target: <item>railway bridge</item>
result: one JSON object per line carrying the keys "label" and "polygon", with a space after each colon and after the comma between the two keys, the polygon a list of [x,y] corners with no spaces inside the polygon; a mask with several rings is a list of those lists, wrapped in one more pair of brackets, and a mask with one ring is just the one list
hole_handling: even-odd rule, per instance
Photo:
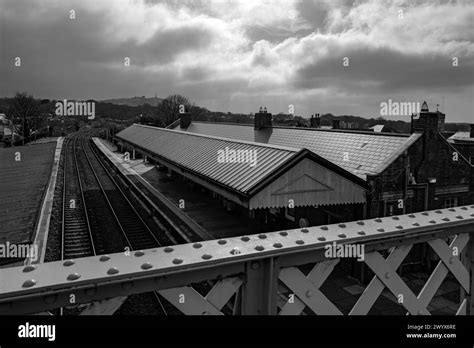
{"label": "railway bridge", "polygon": [[[456,315],[474,315],[474,303],[472,296],[474,285],[474,205],[404,215],[237,237],[73,259],[4,269],[0,269],[0,314],[22,314],[39,313],[71,305],[92,304],[82,312],[86,314],[113,312],[128,295],[156,291],[183,313],[191,315],[252,314],[268,314],[291,315],[303,314],[366,315],[385,289],[391,292],[408,313],[414,315],[429,315],[428,306],[449,272],[458,283],[461,294]],[[320,289],[342,258],[339,254],[327,256],[330,248],[344,250],[341,246],[361,246],[363,253],[362,262],[372,270],[373,277],[352,307],[344,311],[334,304]],[[421,243],[427,243],[438,256],[437,264],[419,293],[414,293],[404,281],[398,269],[412,248]],[[212,281],[212,289],[204,294],[196,290],[194,285],[204,281]]]}

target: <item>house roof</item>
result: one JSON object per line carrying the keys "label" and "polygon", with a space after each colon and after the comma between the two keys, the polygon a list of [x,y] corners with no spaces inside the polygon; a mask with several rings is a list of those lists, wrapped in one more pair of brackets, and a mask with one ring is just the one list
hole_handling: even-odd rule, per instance
{"label": "house roof", "polygon": [[455,133],[455,134],[448,138],[448,141],[452,142],[459,141],[465,141],[474,142],[474,138],[470,137],[470,132],[466,131],[459,131]]}
{"label": "house roof", "polygon": [[421,137],[421,134],[415,133],[411,135],[407,134],[394,134],[341,130],[328,130],[308,128],[274,127],[255,130],[253,125],[201,122],[192,122],[188,128],[182,130],[189,133],[216,136],[246,141],[291,147],[297,149],[305,148],[366,181],[367,175],[379,175],[388,165],[408,148],[412,144]]}

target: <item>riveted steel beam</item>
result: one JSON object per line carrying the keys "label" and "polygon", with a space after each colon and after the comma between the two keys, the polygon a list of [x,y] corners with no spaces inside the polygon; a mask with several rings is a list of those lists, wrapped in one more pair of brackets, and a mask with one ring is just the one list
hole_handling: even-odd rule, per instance
{"label": "riveted steel beam", "polygon": [[[121,253],[47,263],[31,266],[0,269],[0,314],[15,314],[39,312],[45,310],[70,305],[69,297],[74,292],[76,304],[155,290],[170,289],[206,280],[219,279],[231,276],[244,276],[247,282],[242,285],[243,289],[250,289],[255,294],[269,293],[270,290],[257,289],[260,285],[273,290],[273,277],[266,273],[275,271],[275,259],[278,258],[278,268],[298,266],[306,263],[324,261],[324,247],[333,243],[362,243],[375,249],[386,248],[393,242],[407,245],[460,233],[474,233],[474,205],[405,215],[283,231],[200,242],[133,252],[129,255]],[[247,298],[245,291],[239,298],[244,313],[252,310],[248,301],[258,301],[253,305],[262,313],[273,313],[277,298],[270,295],[271,303]],[[254,271],[251,267],[253,261],[264,266],[263,271]],[[472,302],[468,302],[467,309],[472,311]],[[469,282],[472,289],[472,266]],[[472,264],[472,254],[469,259]]]}

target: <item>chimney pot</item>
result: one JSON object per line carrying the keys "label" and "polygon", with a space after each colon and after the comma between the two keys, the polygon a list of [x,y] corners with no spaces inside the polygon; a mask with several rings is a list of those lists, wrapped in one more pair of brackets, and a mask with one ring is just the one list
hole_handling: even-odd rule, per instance
{"label": "chimney pot", "polygon": [[267,112],[266,106],[262,112],[262,108],[260,108],[259,113],[256,113],[254,119],[254,129],[271,128],[272,126],[272,114]]}

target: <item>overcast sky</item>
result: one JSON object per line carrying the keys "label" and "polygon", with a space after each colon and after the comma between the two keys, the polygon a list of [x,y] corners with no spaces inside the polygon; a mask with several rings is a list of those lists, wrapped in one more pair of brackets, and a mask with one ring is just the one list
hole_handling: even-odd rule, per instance
{"label": "overcast sky", "polygon": [[[198,105],[215,110],[247,113],[257,111],[260,105],[265,106],[273,113],[288,112],[288,105],[294,105],[296,114],[307,116],[314,113],[352,114],[377,118],[380,114],[380,103],[388,100],[413,102],[427,100],[431,110],[444,103],[447,121],[474,122],[474,1],[387,1],[235,0],[202,1],[80,0],[73,1],[53,0],[0,0],[0,96],[11,96],[17,91],[25,91],[39,98],[101,99],[125,97],[182,94]],[[21,67],[15,67],[15,57],[21,57]],[[130,57],[130,66],[125,66],[125,58]],[[348,58],[349,67],[343,65],[344,57]],[[452,66],[456,56],[459,66]]]}

